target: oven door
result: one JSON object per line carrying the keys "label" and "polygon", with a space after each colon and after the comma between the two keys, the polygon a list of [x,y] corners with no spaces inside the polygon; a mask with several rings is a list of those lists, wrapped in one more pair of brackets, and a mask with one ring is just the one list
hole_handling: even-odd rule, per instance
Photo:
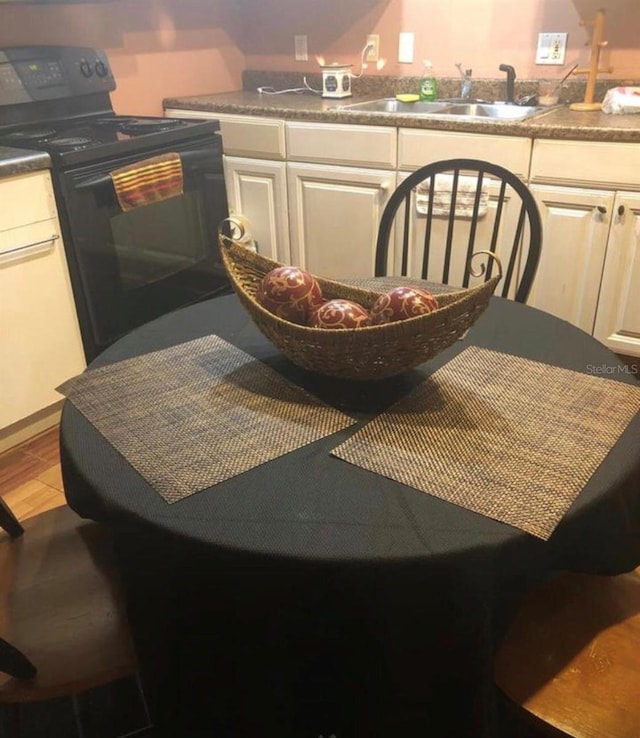
{"label": "oven door", "polygon": [[[68,170],[61,175],[62,190],[63,230],[70,271],[87,360],[92,359],[115,340],[137,326],[177,308],[231,290],[219,257],[217,230],[220,221],[229,215],[223,175],[220,138],[215,136],[156,148],[151,151]],[[183,172],[183,194],[125,212],[121,210],[109,173],[115,169],[168,151],[177,152],[181,157]]]}

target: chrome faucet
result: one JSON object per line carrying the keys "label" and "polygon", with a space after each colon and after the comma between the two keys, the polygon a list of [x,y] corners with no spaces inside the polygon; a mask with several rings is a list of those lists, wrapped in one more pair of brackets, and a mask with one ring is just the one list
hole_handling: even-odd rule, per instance
{"label": "chrome faucet", "polygon": [[461,62],[454,65],[458,68],[462,82],[461,83],[461,92],[460,97],[467,100],[470,98],[472,81],[472,69],[463,70]]}
{"label": "chrome faucet", "polygon": [[506,86],[506,102],[513,104],[514,102],[514,82],[516,77],[516,73],[514,67],[506,64],[500,64],[499,70],[507,73]]}

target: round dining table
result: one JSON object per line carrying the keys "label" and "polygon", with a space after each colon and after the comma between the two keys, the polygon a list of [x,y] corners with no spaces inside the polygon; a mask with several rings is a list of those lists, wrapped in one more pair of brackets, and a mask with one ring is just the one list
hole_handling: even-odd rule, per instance
{"label": "round dining table", "polygon": [[80,515],[103,523],[112,533],[144,685],[159,735],[307,738],[432,736],[488,738],[501,735],[492,671],[495,652],[524,592],[561,569],[614,576],[640,565],[640,415],[634,416],[547,541],[334,457],[330,451],[470,345],[485,348],[585,374],[598,372],[615,381],[638,384],[630,369],[597,340],[570,324],[526,305],[496,297],[464,338],[419,368],[379,382],[355,382],[327,378],[294,366],[261,334],[233,294],[177,310],[126,335],[99,356],[89,370],[215,334],[357,421],[351,426],[169,505],[69,400],[64,404],[60,431],[63,480],[68,504]]}

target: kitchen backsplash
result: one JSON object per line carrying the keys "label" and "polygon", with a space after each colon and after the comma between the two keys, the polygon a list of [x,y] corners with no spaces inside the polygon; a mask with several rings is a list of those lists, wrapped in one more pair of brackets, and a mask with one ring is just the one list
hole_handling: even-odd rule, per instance
{"label": "kitchen backsplash", "polygon": [[[319,91],[322,86],[320,73],[303,73],[254,70],[244,70],[243,75],[243,90],[253,91],[262,86],[269,86],[277,90],[303,88],[305,77],[309,87]],[[418,93],[421,78],[404,76],[367,76],[352,79],[352,93],[357,96],[392,97],[400,93]],[[503,99],[505,95],[505,78],[490,79],[478,78],[472,80],[471,98],[492,100]],[[582,76],[567,80],[563,88],[559,102],[564,103],[583,101],[587,78]],[[640,86],[640,79],[606,79],[602,78],[597,81],[594,97],[596,101],[602,101],[607,90],[613,87],[625,85]],[[460,97],[460,77],[443,77],[438,79],[438,97]],[[515,99],[535,94],[537,90],[537,79],[515,79]]]}

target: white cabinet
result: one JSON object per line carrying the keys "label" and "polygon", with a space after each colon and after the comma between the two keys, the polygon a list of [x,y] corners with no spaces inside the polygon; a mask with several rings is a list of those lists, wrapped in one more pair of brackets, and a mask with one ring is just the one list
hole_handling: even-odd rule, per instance
{"label": "white cabinet", "polygon": [[0,180],[0,338],[0,448],[9,447],[13,432],[10,428],[60,402],[62,397],[54,390],[59,384],[82,371],[86,366],[62,241],[48,171],[41,171]]}
{"label": "white cabinet", "polygon": [[259,253],[283,263],[289,263],[291,259],[289,240],[289,231],[286,175],[286,164],[283,162],[224,156],[225,181],[230,212],[245,214],[251,222],[253,235],[258,247]]}
{"label": "white cabinet", "polygon": [[[543,243],[539,267],[528,302],[578,326],[597,337],[617,352],[640,356],[640,261],[639,250],[640,146],[626,143],[536,139],[469,132],[305,122],[192,111],[166,110],[172,116],[220,118],[225,151],[225,170],[230,207],[247,215],[254,226],[261,251],[279,261],[290,261],[327,277],[358,277],[373,274],[377,233],[381,214],[398,180],[428,162],[450,158],[477,158],[499,163],[528,183],[539,206],[543,223]],[[416,215],[411,224],[414,245],[410,254],[410,274],[420,276],[422,267],[421,221]],[[401,257],[396,242],[390,246],[390,268],[398,270]],[[433,279],[439,278],[437,245],[428,274]],[[451,281],[460,283],[463,265],[455,262]],[[490,229],[492,210],[481,228]],[[509,259],[503,248],[503,264]],[[434,243],[445,239],[435,234]]]}
{"label": "white cabinet", "polygon": [[261,254],[288,264],[290,256],[286,172],[285,122],[281,120],[216,114],[208,117],[218,117],[223,141],[225,182],[230,213],[242,213],[251,221],[253,235]]}
{"label": "white cabinet", "polygon": [[631,356],[640,356],[640,193],[628,193],[622,192],[617,194],[613,207],[611,226],[600,292],[600,296],[594,335],[615,352]]}
{"label": "white cabinet", "polygon": [[288,163],[289,208],[292,262],[320,276],[335,278],[365,277],[374,275],[376,238],[381,214],[394,188],[396,175],[393,171],[296,163]]}
{"label": "white cabinet", "polygon": [[382,211],[395,187],[396,145],[397,129],[383,127],[287,122],[287,169],[291,254],[293,263],[321,276],[332,278],[366,277],[374,275],[376,238]]}
{"label": "white cabinet", "polygon": [[589,333],[593,333],[601,279],[614,200],[614,194],[608,191],[554,186],[532,185],[530,189],[538,205],[542,221],[543,239],[540,261],[527,304],[544,310],[568,321]]}
{"label": "white cabinet", "polygon": [[168,109],[165,114],[179,118],[219,119],[223,144],[223,158],[226,189],[230,212],[246,214],[252,226],[252,231],[260,253],[287,264],[291,260],[289,232],[286,175],[286,151],[285,124],[284,120],[247,116]]}
{"label": "white cabinet", "polygon": [[[398,173],[399,167],[409,171],[433,160],[452,157],[488,158],[501,164],[523,178],[528,176],[532,140],[520,137],[405,129],[392,127],[281,120],[271,118],[169,109],[165,112],[173,117],[220,119],[224,153],[225,179],[230,211],[244,213],[251,222],[260,253],[282,262],[292,262],[325,277],[340,278],[369,276],[374,274],[376,240],[382,212],[396,185],[397,177],[406,177],[406,171]],[[392,243],[389,256],[392,264],[400,259]],[[422,255],[415,250],[416,265]],[[415,230],[418,235],[420,223],[416,221]],[[417,265],[412,273],[421,273]]]}
{"label": "white cabinet", "polygon": [[579,325],[618,353],[640,357],[640,192],[640,148],[635,144],[603,142],[554,141],[541,139],[534,142],[531,166],[531,187],[541,208],[545,227],[541,261],[532,296],[533,304]]}

